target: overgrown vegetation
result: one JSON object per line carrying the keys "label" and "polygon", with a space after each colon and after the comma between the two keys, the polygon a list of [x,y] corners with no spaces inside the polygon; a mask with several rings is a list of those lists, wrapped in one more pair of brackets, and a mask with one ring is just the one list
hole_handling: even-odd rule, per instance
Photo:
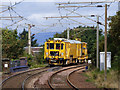
{"label": "overgrown vegetation", "polygon": [[[29,55],[28,54],[24,49],[24,47],[27,47],[28,45],[28,30],[27,32],[24,28],[23,32],[18,35],[17,30],[10,30],[6,28],[7,29],[2,29],[2,57],[4,58],[8,58],[12,60],[18,60],[20,56],[21,57],[27,57],[28,62],[28,66],[30,67],[34,67],[43,66],[39,64],[43,64],[43,49],[42,51],[39,55],[35,56]],[[34,41],[34,33],[31,37],[31,46],[36,47],[34,46],[38,46],[39,45],[35,42],[37,42],[36,38]]]}
{"label": "overgrown vegetation", "polygon": [[112,69],[111,68],[108,72],[107,70],[107,79],[105,82],[104,77],[104,71],[100,71],[97,69],[93,69],[89,71],[85,73],[84,72],[84,76],[88,77],[89,78],[85,81],[93,82],[94,82],[94,83],[97,87],[98,88],[118,88],[119,83],[118,78],[118,71],[116,71]]}
{"label": "overgrown vegetation", "polygon": [[[111,22],[109,23],[110,29],[107,37],[108,39],[108,52],[109,50],[112,54],[111,63],[112,68],[107,72],[107,79],[105,82],[104,77],[104,71],[100,71],[96,69],[90,68],[88,69],[91,69],[87,72],[86,73],[85,75],[89,78],[87,81],[90,81],[95,83],[98,88],[104,88],[102,87],[109,88],[118,88],[119,86],[120,80],[119,82],[120,78],[120,64],[119,66],[120,62],[120,41],[119,43],[120,39],[120,27],[119,29],[120,25],[120,11],[116,13],[118,14],[114,16],[111,16],[110,18]],[[104,44],[103,39],[104,41],[104,38],[100,40],[103,40],[101,41],[100,42],[100,50]]]}
{"label": "overgrown vegetation", "polygon": [[2,29],[2,55],[3,59],[5,56],[5,58],[16,59],[21,56],[22,56],[22,54],[24,50],[23,51],[24,45],[22,44],[22,40],[20,40],[18,35],[17,34],[17,30],[12,30],[14,31],[6,29]]}

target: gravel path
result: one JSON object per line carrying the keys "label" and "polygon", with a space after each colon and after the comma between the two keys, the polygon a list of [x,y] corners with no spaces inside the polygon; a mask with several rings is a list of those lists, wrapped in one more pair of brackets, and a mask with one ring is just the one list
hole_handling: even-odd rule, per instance
{"label": "gravel path", "polygon": [[40,76],[38,80],[34,83],[35,88],[42,88],[46,89],[50,87],[48,86],[47,82],[48,78],[55,72],[46,72]]}

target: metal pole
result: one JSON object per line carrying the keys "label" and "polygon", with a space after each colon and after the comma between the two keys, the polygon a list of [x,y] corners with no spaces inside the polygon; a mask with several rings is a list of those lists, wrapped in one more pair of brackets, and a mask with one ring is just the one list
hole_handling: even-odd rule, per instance
{"label": "metal pole", "polygon": [[31,31],[30,28],[31,30],[31,25],[29,23],[28,26],[28,53],[30,56],[31,52]]}
{"label": "metal pole", "polygon": [[69,32],[70,28],[67,28],[67,39],[69,39]]}
{"label": "metal pole", "polygon": [[104,47],[105,51],[105,74],[104,72],[105,76],[105,80],[107,80],[107,4],[105,4],[105,49]]}
{"label": "metal pole", "polygon": [[118,3],[118,11],[120,11],[120,0]]}
{"label": "metal pole", "polygon": [[97,14],[97,53],[96,51],[97,57],[96,56],[97,59],[97,68],[99,68],[99,16]]}

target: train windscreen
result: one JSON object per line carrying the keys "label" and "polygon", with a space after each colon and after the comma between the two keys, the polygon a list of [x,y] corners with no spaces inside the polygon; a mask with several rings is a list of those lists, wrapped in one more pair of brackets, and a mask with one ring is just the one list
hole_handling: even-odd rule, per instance
{"label": "train windscreen", "polygon": [[50,54],[52,56],[59,56],[59,52],[57,51],[51,51]]}
{"label": "train windscreen", "polygon": [[60,44],[57,43],[56,45],[56,49],[60,49]]}
{"label": "train windscreen", "polygon": [[54,49],[54,43],[50,43],[50,49]]}

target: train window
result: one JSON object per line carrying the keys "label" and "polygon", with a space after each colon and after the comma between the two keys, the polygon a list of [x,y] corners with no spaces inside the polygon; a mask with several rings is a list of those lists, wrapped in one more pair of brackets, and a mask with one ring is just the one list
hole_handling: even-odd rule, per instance
{"label": "train window", "polygon": [[61,49],[63,49],[63,44],[61,44]]}
{"label": "train window", "polygon": [[59,52],[57,51],[51,51],[50,54],[52,56],[59,56]]}
{"label": "train window", "polygon": [[54,43],[50,43],[50,49],[54,49]]}
{"label": "train window", "polygon": [[49,49],[49,43],[47,43],[47,49]]}
{"label": "train window", "polygon": [[60,49],[60,44],[56,44],[56,49]]}

